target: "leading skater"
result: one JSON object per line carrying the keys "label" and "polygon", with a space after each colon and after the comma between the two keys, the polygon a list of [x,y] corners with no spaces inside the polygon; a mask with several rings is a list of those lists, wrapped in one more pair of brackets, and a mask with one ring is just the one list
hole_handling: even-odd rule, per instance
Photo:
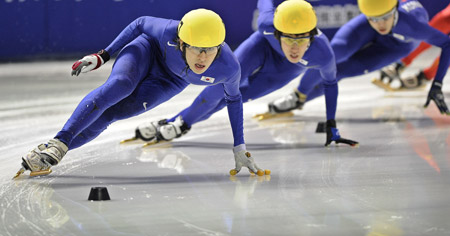
{"label": "leading skater", "polygon": [[[338,81],[345,78],[361,75],[380,69],[403,58],[416,48],[421,41],[425,41],[442,49],[438,69],[426,100],[425,107],[433,100],[442,114],[450,115],[450,112],[446,105],[442,91],[442,82],[450,63],[450,38],[428,24],[428,14],[421,4],[415,0],[368,0],[358,0],[358,6],[363,14],[354,18],[339,29],[331,41],[331,45],[336,57]],[[322,95],[325,79],[317,70],[308,70],[303,77],[295,93],[302,96],[289,95],[278,99],[273,103],[277,109],[272,109],[271,111],[285,112],[302,107],[305,102]],[[307,97],[303,100],[297,98],[300,97]]]}
{"label": "leading skater", "polygon": [[[23,157],[22,167],[16,177],[26,170],[32,171],[30,175],[43,175],[51,173],[51,167],[58,164],[63,158],[67,151],[81,146],[95,138],[113,122],[118,120],[135,116],[153,108],[169,99],[180,92],[191,83],[204,86],[217,85],[223,89],[219,92],[224,94],[227,105],[234,138],[234,146],[233,150],[236,164],[235,172],[239,172],[242,166],[248,167],[250,171],[261,175],[265,173],[256,166],[253,157],[247,152],[243,134],[243,116],[241,95],[239,89],[239,84],[241,72],[239,63],[229,47],[224,41],[225,37],[225,27],[220,16],[212,11],[204,9],[198,9],[189,12],[179,21],[150,17],[140,17],[127,26],[107,48],[95,54],[89,55],[74,63],[72,67],[72,74],[77,76],[82,72],[87,72],[96,69],[109,60],[110,56],[121,50],[113,66],[111,74],[105,83],[87,95],[80,103],[60,132],[46,144],[41,144]],[[187,127],[181,126],[181,132],[185,132]]]}
{"label": "leading skater", "polygon": [[[327,114],[327,133],[326,146],[332,142],[348,144],[355,147],[357,142],[340,137],[335,121],[336,103],[338,92],[337,81],[335,77],[336,71],[334,56],[327,38],[316,28],[317,18],[312,6],[304,0],[294,0],[284,1],[275,9],[271,0],[258,0],[258,7],[259,12],[258,21],[258,31],[255,32],[236,49],[235,53],[241,66],[241,83],[240,88],[244,102],[256,99],[277,90],[307,70],[311,69],[322,75],[324,80]],[[170,119],[157,122],[145,122],[137,127],[135,139],[150,140],[171,140],[184,134],[180,126],[189,128],[196,123],[206,119],[225,106],[225,99],[220,91],[221,87],[217,85],[205,88],[189,107]],[[291,95],[299,99],[299,93]],[[174,130],[178,132],[170,132]]]}

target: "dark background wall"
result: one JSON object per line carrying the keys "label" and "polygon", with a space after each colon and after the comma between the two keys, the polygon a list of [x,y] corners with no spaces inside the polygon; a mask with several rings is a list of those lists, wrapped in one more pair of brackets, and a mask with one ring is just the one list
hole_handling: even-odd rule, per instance
{"label": "dark background wall", "polygon": [[[148,15],[179,20],[187,11],[198,8],[206,8],[217,12],[224,20],[227,30],[226,42],[234,48],[253,32],[255,25],[255,12],[257,0],[0,0],[0,62],[27,60],[64,58],[78,56],[94,52],[106,47],[118,34],[122,29],[139,16]],[[355,0],[315,0],[310,1],[315,7],[319,20],[319,27],[331,38],[337,29],[337,28],[359,13]],[[449,0],[420,0],[431,16],[432,16],[449,4]],[[275,6],[282,1],[275,0]]]}

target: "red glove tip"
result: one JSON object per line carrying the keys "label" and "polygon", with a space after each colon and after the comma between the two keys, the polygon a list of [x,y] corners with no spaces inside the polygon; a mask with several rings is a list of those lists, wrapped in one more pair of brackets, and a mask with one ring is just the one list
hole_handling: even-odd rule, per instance
{"label": "red glove tip", "polygon": [[72,67],[73,71],[74,70],[83,62],[80,61],[78,61],[74,63]]}

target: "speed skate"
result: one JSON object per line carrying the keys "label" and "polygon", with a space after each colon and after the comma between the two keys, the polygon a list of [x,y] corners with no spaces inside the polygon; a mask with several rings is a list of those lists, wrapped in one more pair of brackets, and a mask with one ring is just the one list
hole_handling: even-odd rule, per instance
{"label": "speed skate", "polygon": [[396,87],[392,87],[390,83],[388,82],[386,83],[379,79],[378,78],[374,78],[371,82],[376,86],[388,92],[394,92],[413,91],[422,90],[426,87],[426,83],[414,88],[407,88],[403,86]]}
{"label": "speed skate", "polygon": [[[50,168],[46,170],[36,171],[31,171],[29,175],[30,177],[41,176],[50,175],[48,174],[52,173],[52,170]],[[15,175],[13,178],[14,179],[16,179],[20,177],[26,171],[25,168],[22,167]]]}

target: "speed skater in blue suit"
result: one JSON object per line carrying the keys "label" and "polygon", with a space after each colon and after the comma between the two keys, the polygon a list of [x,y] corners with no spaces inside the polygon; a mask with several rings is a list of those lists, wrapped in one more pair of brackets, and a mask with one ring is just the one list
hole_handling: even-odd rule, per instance
{"label": "speed skater in blue suit", "polygon": [[[258,23],[258,31],[255,32],[238,47],[235,52],[241,66],[241,78],[240,89],[244,102],[256,99],[266,95],[282,87],[306,71],[313,70],[323,76],[324,80],[326,107],[326,112],[328,127],[326,146],[332,142],[343,143],[355,146],[359,143],[340,137],[335,121],[336,105],[338,93],[334,55],[327,37],[317,29],[317,18],[312,6],[304,0],[286,1],[274,8],[272,0],[259,0],[257,5],[259,10]],[[204,89],[191,105],[169,120],[146,122],[136,127],[136,137],[145,140],[157,139],[168,140],[179,137],[174,135],[170,136],[164,134],[167,127],[171,127],[174,121],[181,119],[190,127],[194,124],[209,118],[213,114],[223,108],[226,103],[219,86],[212,86]],[[301,107],[305,99],[301,93],[293,93],[289,105]]]}
{"label": "speed skater in blue suit", "polygon": [[[363,14],[354,18],[339,29],[331,41],[331,46],[336,56],[337,70],[336,77],[338,81],[342,79],[360,75],[378,70],[405,57],[423,41],[441,48],[440,60],[436,75],[428,94],[425,105],[426,108],[432,99],[442,114],[450,115],[450,111],[446,105],[442,91],[442,82],[450,63],[450,40],[449,36],[432,27],[428,23],[428,14],[421,4],[415,0],[358,0],[358,6]],[[326,78],[315,70],[308,70],[302,78],[297,89],[300,94],[306,97],[306,102],[326,93]],[[291,96],[287,95],[276,100],[273,104],[285,104],[284,101],[289,100]],[[283,107],[283,111],[297,108],[293,106],[289,107]]]}
{"label": "speed skater in blue suit", "polygon": [[[234,139],[233,149],[236,165],[235,172],[239,171],[241,167],[246,167],[254,173],[264,171],[258,168],[247,149],[244,141],[243,126],[242,98],[239,88],[241,74],[239,62],[225,41],[225,27],[221,17],[212,11],[204,9],[197,9],[186,13],[180,21],[152,17],[148,16],[138,18],[126,27],[108,47],[98,53],[86,56],[72,65],[72,74],[77,76],[82,72],[88,72],[96,69],[108,61],[110,56],[120,50],[108,79],[105,83],[88,94],[80,103],[62,129],[55,137],[46,143],[39,145],[23,157],[22,167],[15,177],[27,170],[31,171],[30,175],[41,175],[50,174],[52,166],[57,165],[68,151],[79,147],[92,140],[105,130],[110,124],[116,121],[138,115],[153,108],[175,96],[190,84],[209,86],[220,88],[219,93],[223,94],[227,106]],[[166,129],[168,135],[180,135],[188,130],[188,126],[181,120],[175,120],[172,129]]]}

